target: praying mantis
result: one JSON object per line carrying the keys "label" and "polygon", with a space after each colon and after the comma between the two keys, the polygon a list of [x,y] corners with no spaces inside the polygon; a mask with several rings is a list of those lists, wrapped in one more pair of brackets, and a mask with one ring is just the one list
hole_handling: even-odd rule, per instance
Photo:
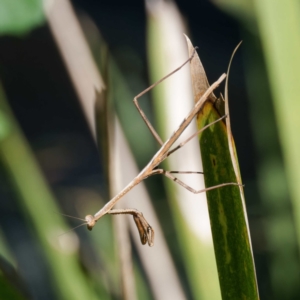
{"label": "praying mantis", "polygon": [[93,215],[88,215],[84,218],[88,229],[92,230],[98,220],[102,217],[107,214],[115,215],[120,214],[128,214],[132,215],[140,236],[141,242],[144,246],[147,242],[150,247],[154,245],[154,231],[141,212],[135,209],[113,209],[114,205],[126,194],[137,185],[145,179],[153,175],[161,174],[172,180],[191,192],[196,194],[231,185],[241,185],[238,183],[232,182],[224,183],[203,189],[196,190],[186,184],[171,174],[178,173],[192,174],[193,173],[202,174],[202,172],[190,172],[166,171],[158,166],[169,156],[184,145],[193,138],[212,125],[226,118],[226,115],[211,123],[205,126],[179,145],[173,148],[172,147],[187,127],[198,113],[209,96],[220,84],[226,77],[226,74],[222,74],[218,80],[210,86],[197,102],[189,113],[170,137],[164,143],[139,105],[138,99],[166,79],[178,71],[189,62],[191,62],[196,52],[196,47],[191,56],[182,65],[143,91],[135,97],[133,101],[142,118],[148,127],[153,136],[160,145],[160,148],[140,173],[126,186],[97,212]]}

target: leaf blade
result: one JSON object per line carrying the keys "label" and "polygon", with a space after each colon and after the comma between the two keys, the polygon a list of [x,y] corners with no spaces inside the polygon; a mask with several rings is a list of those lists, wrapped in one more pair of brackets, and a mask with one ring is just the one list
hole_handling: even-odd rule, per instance
{"label": "leaf blade", "polygon": [[0,34],[3,35],[4,34],[21,35],[26,33],[37,26],[41,25],[45,22],[45,18],[43,10],[43,0],[0,0]]}
{"label": "leaf blade", "polygon": [[[254,264],[243,199],[239,186],[232,185],[217,189],[207,192],[207,198],[212,232],[216,259],[221,290],[222,299],[259,299]],[[227,134],[230,130],[229,119],[225,122],[221,121],[211,126],[200,134],[199,138],[204,174],[205,186],[209,187],[228,182],[240,182],[239,174],[235,173],[238,167],[237,158],[233,164],[232,159],[232,154],[236,157],[235,147],[232,136]],[[197,122],[198,130],[223,116],[225,111],[225,104],[222,98],[210,97],[203,106],[197,117]],[[200,60],[197,54],[191,64],[191,72],[195,72]],[[195,103],[198,100],[199,90],[195,90],[197,84],[193,82],[194,96]],[[192,44],[188,41],[189,53],[193,50]],[[192,80],[198,80],[198,78],[192,75]],[[227,137],[230,136],[230,144]],[[229,113],[228,104],[226,109]],[[205,81],[202,77],[200,80]]]}

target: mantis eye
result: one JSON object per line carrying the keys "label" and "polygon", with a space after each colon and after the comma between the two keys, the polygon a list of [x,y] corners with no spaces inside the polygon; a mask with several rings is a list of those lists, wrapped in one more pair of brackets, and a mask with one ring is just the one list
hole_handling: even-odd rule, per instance
{"label": "mantis eye", "polygon": [[90,215],[87,215],[85,218],[86,223],[87,221],[87,229],[91,231],[94,226],[95,226],[96,222],[94,216]]}

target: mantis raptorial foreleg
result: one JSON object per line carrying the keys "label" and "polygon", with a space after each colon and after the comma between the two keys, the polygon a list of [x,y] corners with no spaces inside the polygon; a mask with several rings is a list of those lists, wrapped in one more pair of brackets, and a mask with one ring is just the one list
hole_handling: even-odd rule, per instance
{"label": "mantis raptorial foreleg", "polygon": [[142,213],[139,211],[135,209],[112,209],[107,213],[110,214],[131,214],[133,217],[135,223],[139,232],[141,242],[143,245],[147,243],[147,241],[149,246],[153,246],[154,242],[154,231],[153,229],[146,220]]}

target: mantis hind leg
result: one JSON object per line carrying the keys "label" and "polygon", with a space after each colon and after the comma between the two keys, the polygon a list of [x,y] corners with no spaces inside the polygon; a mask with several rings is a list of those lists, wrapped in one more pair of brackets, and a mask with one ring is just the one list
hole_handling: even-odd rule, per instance
{"label": "mantis hind leg", "polygon": [[183,64],[173,71],[143,91],[135,97],[133,101],[136,107],[150,131],[154,137],[160,145],[163,145],[163,142],[159,135],[156,131],[147,117],[143,111],[140,107],[138,101],[138,99],[156,86],[172,75],[178,71],[185,65],[192,60],[196,51],[196,47],[194,50],[194,51],[188,60],[183,63]]}

